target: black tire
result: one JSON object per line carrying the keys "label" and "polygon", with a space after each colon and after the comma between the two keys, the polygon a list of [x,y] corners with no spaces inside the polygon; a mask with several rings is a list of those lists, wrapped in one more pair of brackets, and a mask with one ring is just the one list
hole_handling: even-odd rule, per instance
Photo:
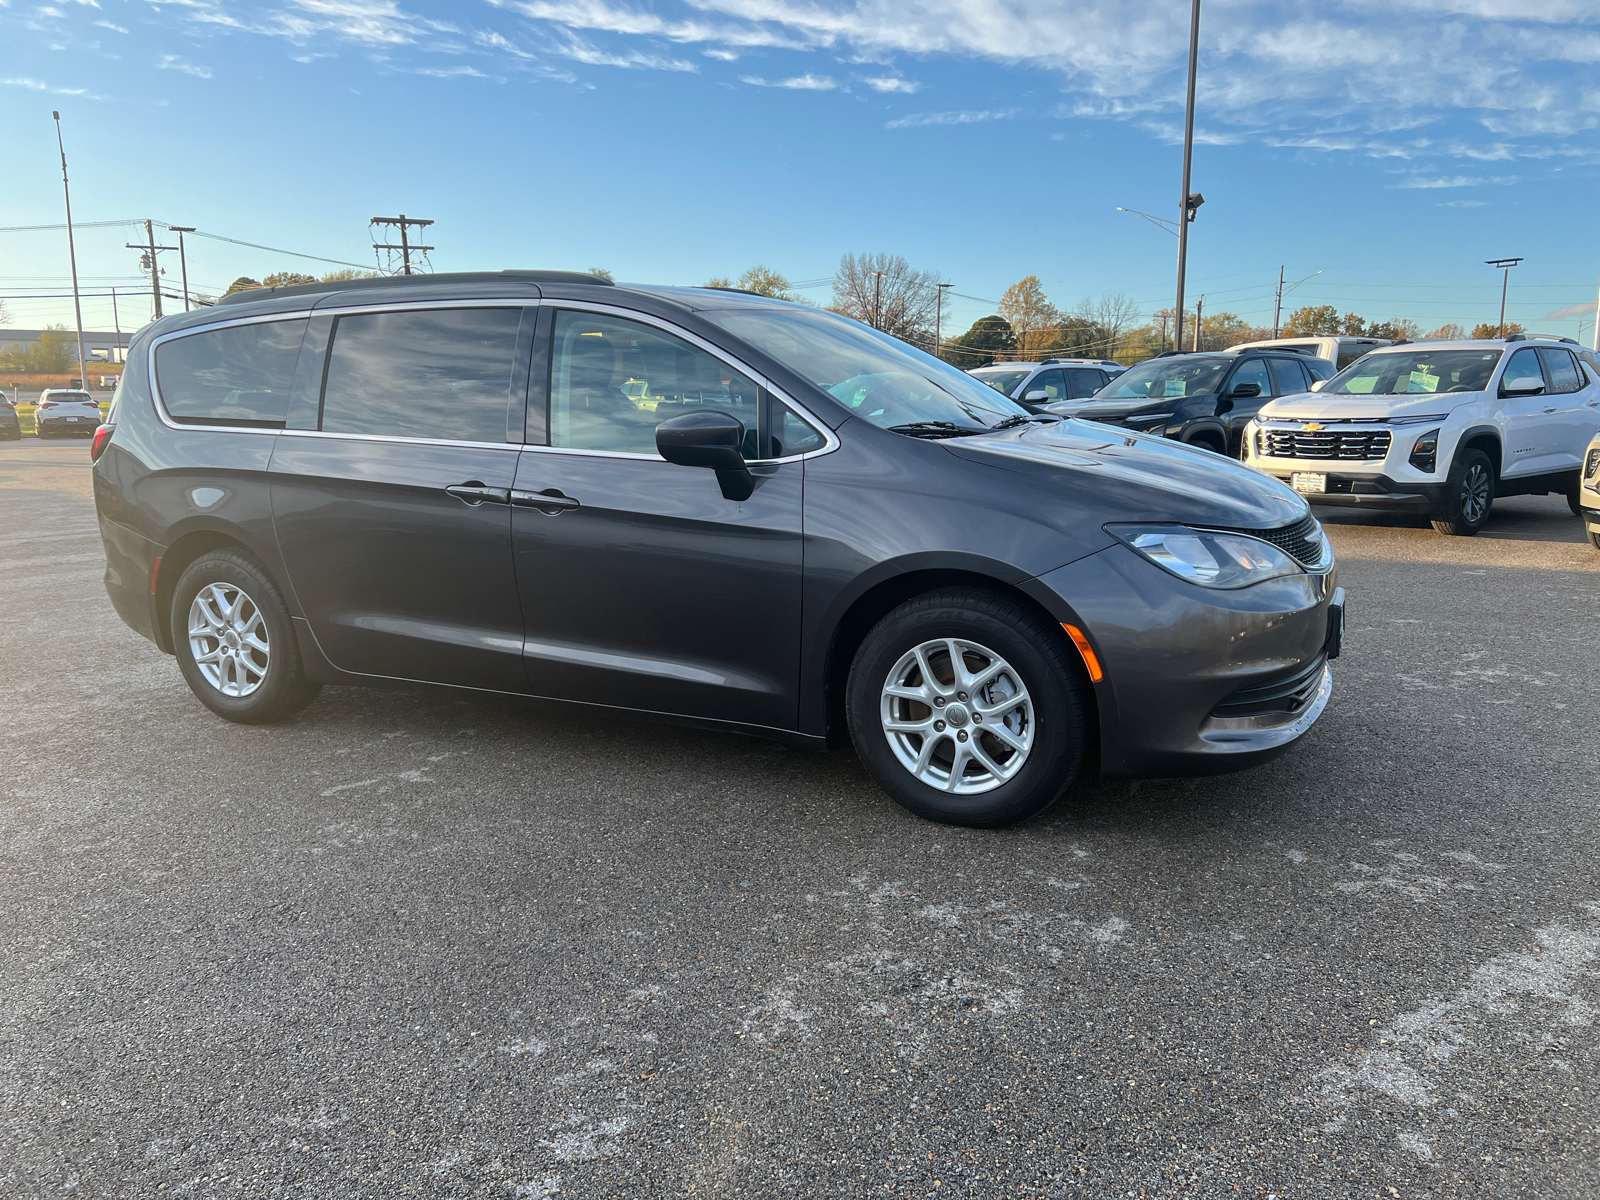
{"label": "black tire", "polygon": [[1486,525],[1492,508],[1496,480],[1493,466],[1486,454],[1479,450],[1469,449],[1458,456],[1447,477],[1444,509],[1429,515],[1434,529],[1439,533],[1456,536],[1473,536]]}
{"label": "black tire", "polygon": [[1584,511],[1581,501],[1581,485],[1575,482],[1566,493],[1566,497],[1570,510],[1574,516],[1583,517]]}
{"label": "black tire", "polygon": [[[847,718],[852,740],[864,765],[889,795],[911,812],[936,822],[978,828],[999,828],[1027,818],[1047,807],[1074,781],[1083,762],[1088,739],[1087,706],[1081,690],[1077,653],[1062,630],[1011,599],[974,589],[948,589],[913,598],[887,615],[871,630],[854,657],[847,686]],[[1031,747],[1015,774],[985,791],[958,794],[927,784],[899,759],[882,722],[883,691],[894,668],[919,644],[942,638],[960,639],[999,657],[1018,676],[1032,706],[1032,722],[1017,722],[1031,731]],[[999,755],[1018,752],[996,739],[992,726],[983,730],[952,693],[944,714],[960,708],[962,719],[940,727],[972,734],[968,746],[977,746],[1003,767]],[[933,754],[944,755],[942,768],[948,778],[956,743],[944,732]],[[905,719],[933,719],[934,707],[926,703]],[[941,669],[950,677],[948,652],[941,662],[929,661],[937,682]]]}
{"label": "black tire", "polygon": [[1592,546],[1598,551],[1600,551],[1600,532],[1593,531],[1589,531],[1587,536]]}
{"label": "black tire", "polygon": [[[320,691],[320,685],[305,679],[290,615],[278,588],[258,565],[237,550],[218,550],[203,555],[185,569],[174,590],[170,621],[173,648],[185,680],[200,701],[213,712],[226,719],[240,724],[264,724],[284,720],[308,705]],[[230,695],[206,677],[191,645],[189,615],[197,594],[213,585],[243,593],[249,605],[240,611],[248,618],[253,610],[258,613],[267,635],[265,669],[247,695]],[[260,663],[260,654],[243,645],[237,652],[252,655],[252,663]],[[212,665],[223,671],[223,684],[229,683],[228,667],[219,663]]]}

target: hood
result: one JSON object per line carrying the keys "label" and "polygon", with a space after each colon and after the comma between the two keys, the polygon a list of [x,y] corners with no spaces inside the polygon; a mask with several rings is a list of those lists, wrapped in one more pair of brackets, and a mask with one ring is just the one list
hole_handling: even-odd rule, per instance
{"label": "hood", "polygon": [[1120,421],[1130,414],[1140,410],[1160,411],[1164,408],[1169,411],[1177,405],[1192,401],[1204,394],[1198,393],[1194,396],[1164,397],[1142,397],[1101,400],[1093,399],[1055,402],[1044,408],[1048,413],[1066,418],[1076,417],[1085,420],[1107,420]]}
{"label": "hood", "polygon": [[1165,439],[1115,430],[1081,419],[1037,424],[985,435],[944,440],[939,444],[958,457],[1035,477],[1044,496],[1057,491],[1064,500],[1102,514],[1104,521],[1185,523],[1240,528],[1274,528],[1299,519],[1310,511],[1302,498],[1277,480],[1233,460]]}
{"label": "hood", "polygon": [[1375,420],[1399,417],[1447,414],[1462,404],[1480,399],[1483,393],[1434,393],[1369,396],[1343,394],[1333,395],[1318,392],[1285,397],[1271,401],[1260,409],[1259,417],[1264,420],[1279,418],[1361,420]]}

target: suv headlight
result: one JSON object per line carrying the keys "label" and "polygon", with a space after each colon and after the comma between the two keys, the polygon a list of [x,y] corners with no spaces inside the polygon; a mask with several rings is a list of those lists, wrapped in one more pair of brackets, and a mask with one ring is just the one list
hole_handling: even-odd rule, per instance
{"label": "suv headlight", "polygon": [[1106,525],[1106,531],[1161,568],[1190,582],[1214,588],[1235,589],[1280,577],[1303,573],[1301,566],[1285,552],[1263,540],[1243,534],[1219,532],[1176,525]]}
{"label": "suv headlight", "polygon": [[1424,433],[1417,438],[1409,457],[1409,463],[1418,470],[1430,474],[1436,471],[1438,438],[1440,433],[1439,427]]}

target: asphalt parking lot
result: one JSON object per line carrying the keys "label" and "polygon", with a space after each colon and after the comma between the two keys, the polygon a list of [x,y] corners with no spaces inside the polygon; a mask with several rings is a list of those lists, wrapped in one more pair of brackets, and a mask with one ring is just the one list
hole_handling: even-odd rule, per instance
{"label": "asphalt parking lot", "polygon": [[920,823],[875,790],[853,758],[444,692],[330,689],[289,725],[247,729],[216,720],[189,695],[174,663],[119,622],[103,592],[85,443],[0,443],[0,1195],[349,1197],[932,1196],[1590,1197],[1600,1192],[1600,635],[1600,561],[1561,499],[1508,499],[1479,538],[1445,539],[1416,519],[1326,512],[1350,599],[1349,638],[1326,717],[1293,753],[1251,773],[1212,779],[1082,784],[1034,822],[997,833]]}

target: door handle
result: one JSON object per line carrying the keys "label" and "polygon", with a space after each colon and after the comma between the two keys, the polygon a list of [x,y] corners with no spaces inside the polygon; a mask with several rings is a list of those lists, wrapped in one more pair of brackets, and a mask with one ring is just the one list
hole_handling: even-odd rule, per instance
{"label": "door handle", "polygon": [[486,502],[501,504],[508,503],[508,489],[490,487],[477,480],[469,480],[462,484],[446,487],[444,491],[471,506],[476,506]]}
{"label": "door handle", "polygon": [[1543,407],[1543,412],[1546,414],[1554,413],[1558,411],[1557,407],[1551,406]]}
{"label": "door handle", "polygon": [[578,508],[580,504],[577,499],[564,495],[559,489],[551,488],[536,492],[530,491],[514,490],[510,492],[510,503],[515,507],[532,508],[553,516],[565,511]]}

